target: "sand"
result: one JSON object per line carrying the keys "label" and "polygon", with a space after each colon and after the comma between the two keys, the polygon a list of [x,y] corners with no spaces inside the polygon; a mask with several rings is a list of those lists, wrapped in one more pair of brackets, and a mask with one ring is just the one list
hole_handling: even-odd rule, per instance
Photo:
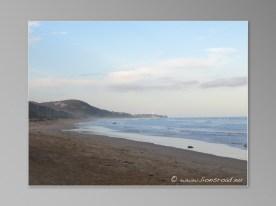
{"label": "sand", "polygon": [[30,122],[29,147],[29,184],[32,185],[195,185],[247,185],[247,161],[216,156],[193,151],[157,145],[151,143],[139,142],[125,139],[109,137],[100,135],[82,134],[71,131],[64,131],[62,130],[72,128],[76,120],[57,120],[53,121],[44,121]]}
{"label": "sand", "polygon": [[93,126],[89,125],[89,128],[84,128],[79,126],[75,129],[71,129],[71,130],[83,133],[91,133],[99,135],[107,136],[116,138],[116,137],[135,141],[151,143],[159,145],[177,148],[182,149],[187,149],[192,146],[192,150],[195,151],[213,155],[218,156],[232,158],[236,159],[247,160],[247,150],[220,143],[213,143],[201,141],[193,139],[185,138],[173,137],[169,137],[153,135],[149,135],[134,133],[128,133],[116,131],[115,133],[112,129],[105,128],[100,126]]}

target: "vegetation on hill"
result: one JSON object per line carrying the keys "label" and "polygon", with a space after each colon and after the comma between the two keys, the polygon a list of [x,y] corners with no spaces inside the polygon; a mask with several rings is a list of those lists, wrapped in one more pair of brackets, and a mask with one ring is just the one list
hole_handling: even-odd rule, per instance
{"label": "vegetation on hill", "polygon": [[55,119],[72,118],[76,118],[99,117],[103,117],[124,118],[161,118],[166,116],[151,114],[138,114],[134,115],[127,113],[118,112],[110,111],[102,109],[92,106],[85,102],[78,100],[66,100],[62,101],[57,101],[40,103],[34,102],[29,102],[29,116],[30,120],[50,120]]}

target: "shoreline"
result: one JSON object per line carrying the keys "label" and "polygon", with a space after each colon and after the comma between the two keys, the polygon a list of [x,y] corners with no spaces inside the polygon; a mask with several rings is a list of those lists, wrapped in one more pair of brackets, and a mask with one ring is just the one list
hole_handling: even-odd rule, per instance
{"label": "shoreline", "polygon": [[[186,138],[159,136],[148,135],[131,133],[126,133],[114,131],[110,129],[103,127],[97,126],[93,126],[88,129],[82,128],[77,128],[65,130],[63,131],[70,131],[75,132],[81,134],[86,134],[106,136],[112,138],[120,138],[139,142],[152,143],[157,145],[164,146],[181,149],[185,150],[192,151],[223,157],[236,159],[243,160],[247,161],[247,150],[240,149],[235,147],[220,143],[213,143],[197,140]],[[193,148],[188,148],[191,147]]]}
{"label": "shoreline", "polygon": [[[83,120],[60,120],[56,121],[50,121],[30,122],[29,152],[30,185],[176,185],[247,185],[247,161],[211,155],[194,151],[180,149],[143,142],[92,134],[82,134],[74,132],[62,132],[63,129],[72,129],[75,123]],[[241,178],[243,182],[181,182],[181,180],[193,180],[205,178],[231,179],[231,177],[236,178]],[[174,175],[178,177],[177,183],[171,180]]]}

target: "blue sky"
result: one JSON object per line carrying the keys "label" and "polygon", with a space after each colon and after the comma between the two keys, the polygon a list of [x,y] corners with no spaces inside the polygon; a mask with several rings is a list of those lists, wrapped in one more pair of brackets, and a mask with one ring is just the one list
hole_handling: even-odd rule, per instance
{"label": "blue sky", "polygon": [[[29,32],[29,89],[30,99],[37,101],[44,101],[71,98],[83,99],[93,105],[113,110],[135,113],[153,112],[177,116],[204,116],[243,115],[247,114],[248,33],[247,22],[243,21],[204,21],[200,22],[194,21],[38,21],[31,21],[28,26]],[[154,107],[154,102],[162,100],[164,96],[168,97],[172,100]],[[215,100],[213,93],[219,94],[228,100]],[[242,100],[234,105],[228,104],[233,97]],[[202,99],[207,101],[205,105],[187,102],[199,101]],[[91,91],[88,95],[84,90]],[[186,105],[181,106],[184,101]]]}

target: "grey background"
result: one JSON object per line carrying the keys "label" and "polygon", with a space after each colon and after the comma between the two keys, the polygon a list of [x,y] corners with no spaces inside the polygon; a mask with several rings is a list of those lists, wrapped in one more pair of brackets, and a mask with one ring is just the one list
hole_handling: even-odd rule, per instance
{"label": "grey background", "polygon": [[[274,130],[275,118],[275,92],[276,84],[274,80],[276,71],[273,63],[275,59],[276,15],[276,1],[270,0],[172,0],[75,0],[50,0],[46,1],[34,0],[0,0],[0,79],[0,93],[1,97],[0,116],[1,133],[0,138],[0,205],[37,205],[41,206],[58,205],[160,205],[222,205],[226,206],[235,205],[275,205],[276,195],[275,176],[276,172],[275,159],[276,154]],[[190,187],[186,186],[180,187],[62,187],[28,187],[28,155],[27,88],[27,20],[45,20],[47,19],[57,20],[98,19],[156,19],[211,20],[248,20],[250,41],[249,66],[249,147],[250,151],[249,172],[249,187]]]}

